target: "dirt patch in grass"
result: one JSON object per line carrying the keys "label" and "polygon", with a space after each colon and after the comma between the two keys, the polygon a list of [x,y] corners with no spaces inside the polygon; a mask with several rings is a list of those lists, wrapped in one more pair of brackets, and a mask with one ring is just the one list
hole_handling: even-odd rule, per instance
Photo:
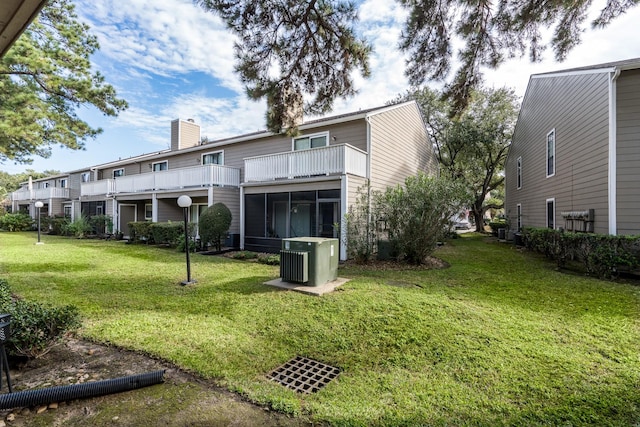
{"label": "dirt patch in grass", "polygon": [[[41,359],[26,361],[11,359],[11,378],[14,392],[103,380],[161,370],[165,370],[163,383],[135,390],[98,397],[61,402],[35,407],[0,410],[0,426],[4,420],[9,426],[111,426],[115,425],[126,426],[154,425],[173,426],[199,425],[204,426],[232,425],[243,426],[303,426],[310,425],[306,419],[292,418],[246,402],[241,397],[217,387],[213,382],[204,380],[167,363],[142,354],[80,340],[69,338]],[[7,393],[6,376],[3,375],[3,387],[0,393]]]}

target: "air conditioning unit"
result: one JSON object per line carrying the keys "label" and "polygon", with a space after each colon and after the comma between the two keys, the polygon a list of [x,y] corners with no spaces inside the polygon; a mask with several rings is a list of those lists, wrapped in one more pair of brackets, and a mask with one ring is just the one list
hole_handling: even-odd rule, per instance
{"label": "air conditioning unit", "polygon": [[283,281],[298,283],[309,286],[318,286],[337,279],[338,256],[339,250],[339,243],[338,239],[321,238],[313,237],[303,237],[301,238],[295,238],[283,239],[282,244],[280,267],[281,277]]}

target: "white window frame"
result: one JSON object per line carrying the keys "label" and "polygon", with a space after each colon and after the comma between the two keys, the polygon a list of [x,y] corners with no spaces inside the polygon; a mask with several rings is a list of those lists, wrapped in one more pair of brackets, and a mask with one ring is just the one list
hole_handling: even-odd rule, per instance
{"label": "white window frame", "polygon": [[112,175],[114,179],[118,177],[125,176],[125,172],[124,168],[120,168],[118,169],[114,169],[112,173]]}
{"label": "white window frame", "polygon": [[519,202],[516,206],[517,210],[516,208],[517,221],[516,219],[517,225],[517,230],[519,233],[522,229],[522,206]]}
{"label": "white window frame", "polygon": [[[205,165],[204,161],[205,157],[211,155],[220,154],[221,163],[217,164],[219,165],[224,165],[224,150],[219,150],[217,151],[210,152],[206,153],[203,153],[201,157],[201,164],[204,165]],[[215,164],[217,163],[206,163],[209,164]]]}
{"label": "white window frame", "polygon": [[[546,170],[546,174],[547,178],[555,175],[556,169],[556,131],[554,127],[546,136],[546,160],[545,164]],[[553,142],[552,150],[550,150],[549,146],[550,136]],[[549,174],[550,165],[553,170]]]}
{"label": "white window frame", "polygon": [[[330,140],[329,136],[329,132],[319,132],[319,133],[304,135],[294,138],[292,138],[292,146],[291,151],[301,151],[309,149],[311,149],[311,142],[309,148],[297,149],[296,150],[295,143],[296,141],[302,139],[306,139],[308,138],[310,142],[312,138],[324,137],[325,139],[325,143],[324,147],[329,146],[329,142]],[[320,148],[318,147],[313,147],[316,148]]]}
{"label": "white window frame", "polygon": [[67,188],[67,186],[68,180],[65,178],[59,180],[60,186],[60,188]]}
{"label": "white window frame", "polygon": [[91,173],[89,172],[85,172],[81,174],[81,182],[85,183],[86,182],[90,182],[91,178]]}
{"label": "white window frame", "polygon": [[[72,206],[70,205],[64,205],[63,208],[63,215],[66,217],[71,217],[72,215]],[[68,210],[68,214],[67,212]]]}
{"label": "white window frame", "polygon": [[101,205],[97,205],[96,208],[96,215],[104,215],[104,207]]}
{"label": "white window frame", "polygon": [[[170,169],[168,167],[168,160],[163,160],[165,161],[153,162],[152,164],[152,168],[151,168],[153,172],[159,172]],[[156,170],[156,165],[163,165],[161,164],[166,164],[166,168],[164,169]]]}
{"label": "white window frame", "polygon": [[[545,209],[546,225],[547,228],[555,229],[556,207],[555,198],[549,198],[551,199],[546,199]],[[552,203],[553,205],[553,224],[549,224],[549,204]]]}
{"label": "white window frame", "polygon": [[[153,217],[153,204],[151,203],[147,203],[149,204],[145,204],[145,208],[144,212],[145,214],[145,221],[151,221]],[[149,209],[150,216],[147,216],[147,212]]]}
{"label": "white window frame", "polygon": [[521,156],[517,158],[517,189],[521,189],[522,187],[522,158]]}
{"label": "white window frame", "polygon": [[44,182],[43,184],[43,188],[45,188],[45,189],[50,187],[50,183],[48,182]]}

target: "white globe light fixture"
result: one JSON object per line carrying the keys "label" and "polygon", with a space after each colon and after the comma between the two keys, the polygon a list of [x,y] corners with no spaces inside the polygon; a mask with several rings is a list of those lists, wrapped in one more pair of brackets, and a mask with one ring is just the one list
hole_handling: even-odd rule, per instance
{"label": "white globe light fixture", "polygon": [[183,208],[184,216],[184,224],[185,246],[186,259],[187,271],[187,280],[180,283],[184,286],[185,285],[196,283],[196,281],[191,279],[190,258],[190,250],[188,230],[188,212],[189,208],[192,204],[192,199],[186,195],[182,195],[177,199],[177,203],[179,207]]}
{"label": "white globe light fixture", "polygon": [[41,209],[44,205],[42,201],[36,201],[34,205],[37,211],[38,233],[38,239],[36,244],[43,244],[41,241],[41,217],[40,219],[41,213]]}

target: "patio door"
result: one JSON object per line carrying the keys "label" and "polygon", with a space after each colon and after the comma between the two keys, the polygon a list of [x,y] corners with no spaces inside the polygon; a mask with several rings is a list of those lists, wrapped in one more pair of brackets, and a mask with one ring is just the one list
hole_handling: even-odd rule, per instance
{"label": "patio door", "polygon": [[329,200],[327,201],[318,201],[318,212],[317,217],[318,221],[317,228],[319,237],[332,238],[338,238],[339,231],[335,225],[340,223],[340,202]]}

